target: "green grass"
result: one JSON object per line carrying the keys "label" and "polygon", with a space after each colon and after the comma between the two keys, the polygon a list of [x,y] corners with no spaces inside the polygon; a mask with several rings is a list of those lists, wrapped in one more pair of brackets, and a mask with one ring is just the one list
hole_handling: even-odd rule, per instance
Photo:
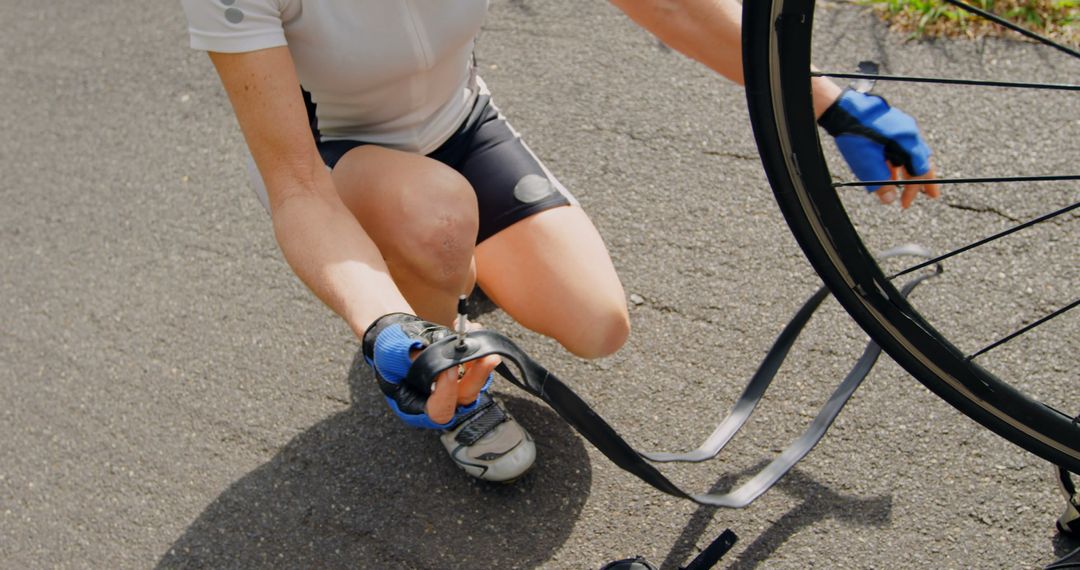
{"label": "green grass", "polygon": [[[892,28],[909,34],[916,39],[931,37],[972,37],[1014,35],[994,23],[938,0],[861,0],[865,4],[873,6],[881,16],[889,22]],[[1003,17],[1036,32],[1073,46],[1080,45],[1080,0],[964,0],[970,4]]]}

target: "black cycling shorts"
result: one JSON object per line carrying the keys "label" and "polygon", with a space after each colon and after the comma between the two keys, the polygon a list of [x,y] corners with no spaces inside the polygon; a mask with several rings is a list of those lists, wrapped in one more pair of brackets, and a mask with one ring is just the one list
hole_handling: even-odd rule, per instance
{"label": "black cycling shorts", "polygon": [[[470,114],[456,132],[438,148],[427,156],[449,166],[464,176],[476,193],[479,212],[479,227],[477,244],[524,218],[545,210],[574,203],[574,199],[558,181],[551,175],[491,102],[490,95],[483,94],[478,97]],[[316,144],[325,163],[332,169],[343,155],[354,148],[370,143],[348,140],[322,141],[316,135]],[[309,117],[312,110],[309,98],[305,97],[309,105]]]}

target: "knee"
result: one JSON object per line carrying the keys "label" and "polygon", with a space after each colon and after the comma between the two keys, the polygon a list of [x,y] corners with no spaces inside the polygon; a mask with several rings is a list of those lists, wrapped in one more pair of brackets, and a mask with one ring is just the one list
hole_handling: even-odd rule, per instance
{"label": "knee", "polygon": [[410,206],[413,210],[407,229],[400,234],[406,236],[403,255],[413,263],[414,269],[435,283],[446,282],[456,284],[470,269],[478,228],[478,213],[475,194],[467,181],[454,171],[436,173],[422,181],[414,183],[415,192],[406,192],[406,199],[412,198]]}
{"label": "knee", "polygon": [[589,319],[590,326],[581,331],[581,334],[562,342],[565,348],[579,357],[592,359],[610,356],[619,350],[625,343],[630,333],[630,322],[626,306],[622,303],[599,311]]}

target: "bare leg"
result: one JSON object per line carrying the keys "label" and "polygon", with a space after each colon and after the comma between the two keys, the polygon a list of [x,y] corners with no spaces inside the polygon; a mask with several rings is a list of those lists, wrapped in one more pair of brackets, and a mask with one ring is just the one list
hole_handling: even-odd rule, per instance
{"label": "bare leg", "polygon": [[476,250],[477,280],[486,293],[513,318],[528,328],[554,338],[570,351],[582,357],[593,358],[610,355],[620,348],[629,334],[629,320],[624,291],[600,235],[582,209],[576,206],[565,206],[544,211],[516,223],[481,243]]}
{"label": "bare leg", "polygon": [[354,148],[339,160],[332,175],[340,196],[382,253],[396,285],[420,317],[445,325],[452,325],[458,296],[471,290],[475,279],[474,248],[478,225],[478,216],[475,194],[467,181],[454,170],[430,158],[374,146]]}

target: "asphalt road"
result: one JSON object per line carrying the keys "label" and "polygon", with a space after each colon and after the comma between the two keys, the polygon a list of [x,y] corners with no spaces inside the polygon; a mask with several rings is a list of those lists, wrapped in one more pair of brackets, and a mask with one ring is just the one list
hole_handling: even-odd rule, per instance
{"label": "asphalt road", "polygon": [[[730,526],[741,538],[720,568],[1034,568],[1080,545],[1057,536],[1052,525],[1062,506],[1047,465],[975,426],[884,358],[821,445],[772,491],[743,511],[703,509],[658,493],[612,465],[537,401],[505,384],[496,388],[537,439],[540,457],[531,475],[509,487],[474,483],[446,460],[434,436],[398,427],[355,357],[358,342],[290,273],[273,242],[268,219],[247,188],[241,137],[208,59],[187,48],[186,24],[178,2],[98,2],[6,0],[0,6],[0,360],[0,568],[596,568],[608,560],[640,554],[674,569]],[[602,2],[496,0],[478,45],[477,60],[504,113],[595,218],[634,302],[632,339],[616,357],[582,362],[495,312],[483,319],[568,381],[634,444],[647,449],[690,449],[712,430],[787,319],[818,284],[773,204],[753,143],[742,91],[665,48]],[[942,172],[973,174],[1038,171],[1075,165],[1080,109],[1074,96],[1000,93],[977,97],[956,90],[882,85],[881,92],[924,122]],[[756,416],[723,456],[708,464],[664,470],[691,490],[724,489],[770,458],[798,433],[861,350],[863,333],[831,301],[807,332]],[[1018,306],[1052,306],[1077,288],[1076,217],[1051,226],[1060,233],[999,251],[918,294],[971,345],[1016,322]],[[818,63],[850,69],[861,59],[880,60],[888,71],[1075,81],[1080,64],[1031,45],[1003,41],[906,43],[858,8],[828,3],[819,20],[836,35],[814,51]],[[998,194],[959,188],[907,212],[877,208],[855,190],[850,198],[880,247],[904,241],[950,242],[1005,219],[1023,219],[1042,201],[1076,202],[1077,191],[1042,187]],[[1076,391],[1077,320],[1072,316],[994,361],[1019,378],[1056,378],[1067,402]]]}

